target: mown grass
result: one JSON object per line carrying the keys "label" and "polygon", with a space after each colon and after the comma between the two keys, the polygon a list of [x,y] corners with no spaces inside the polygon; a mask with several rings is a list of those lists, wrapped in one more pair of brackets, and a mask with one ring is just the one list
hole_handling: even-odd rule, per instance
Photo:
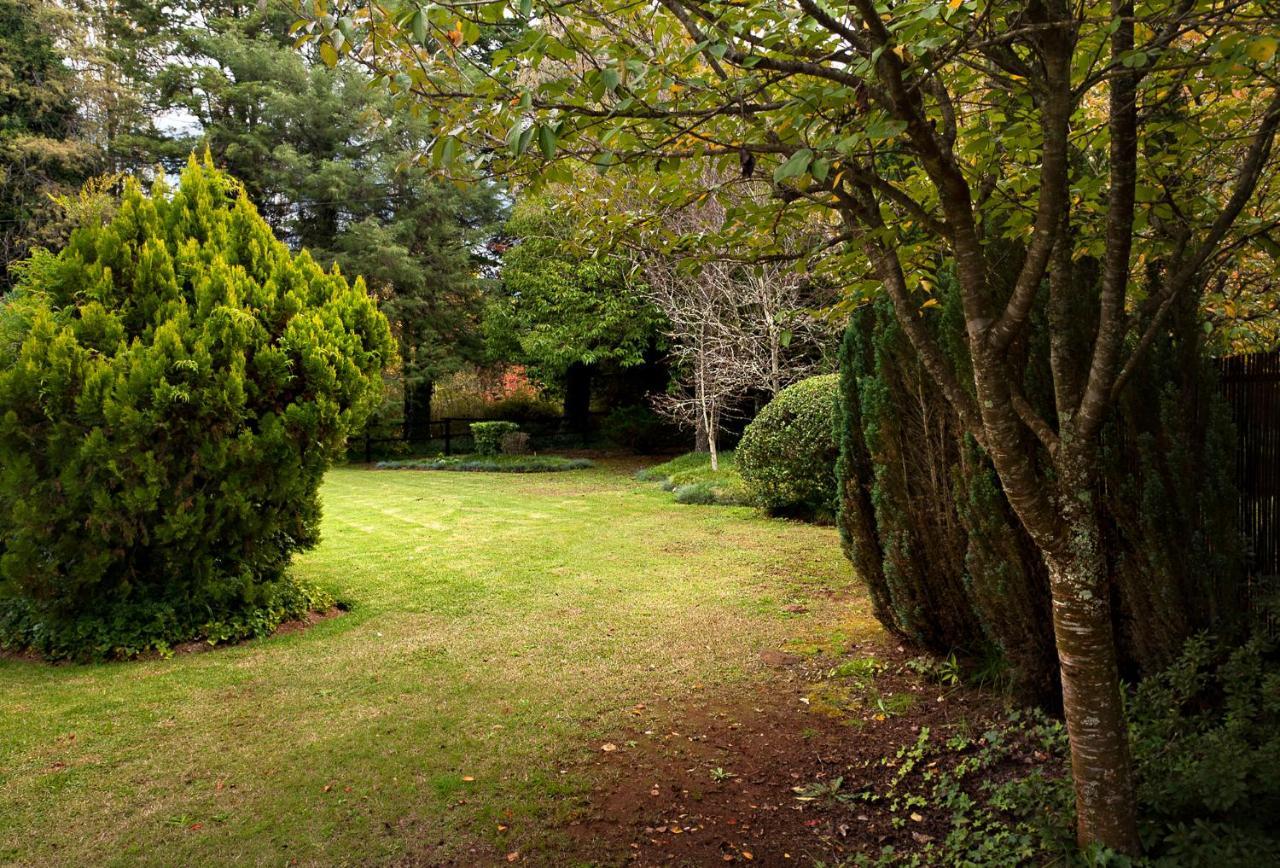
{"label": "mown grass", "polygon": [[[341,467],[324,483],[324,542],[297,562],[296,572],[354,606],[351,612],[301,631],[211,652],[127,663],[58,666],[0,658],[0,864],[314,864],[391,862],[489,864],[493,853],[522,852],[522,858],[556,865],[565,820],[575,815],[591,783],[589,761],[635,703],[746,690],[765,677],[756,653],[845,621],[865,638],[877,630],[840,554],[833,529],[765,519],[746,508],[673,507],[668,494],[631,480],[626,469],[610,464],[578,473],[541,476],[384,472]],[[806,615],[786,613],[782,601],[805,601]]]}
{"label": "mown grass", "polygon": [[752,493],[736,469],[732,450],[718,453],[718,469],[712,470],[709,453],[691,452],[637,472],[636,479],[648,482],[660,482],[665,490],[672,492],[676,501],[684,504],[745,506],[754,503]]}

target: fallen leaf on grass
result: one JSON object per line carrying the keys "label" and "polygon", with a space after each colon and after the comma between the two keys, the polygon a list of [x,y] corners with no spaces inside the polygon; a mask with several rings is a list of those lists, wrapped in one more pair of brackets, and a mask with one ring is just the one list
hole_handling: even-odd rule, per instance
{"label": "fallen leaf on grass", "polygon": [[509,862],[515,862],[519,860],[520,856],[519,851],[514,851],[506,854],[506,860]]}
{"label": "fallen leaf on grass", "polygon": [[464,776],[460,779],[464,782],[474,782],[476,777],[467,775],[469,776]]}
{"label": "fallen leaf on grass", "polygon": [[920,822],[924,819],[922,815],[918,813],[914,812],[910,814],[910,819],[915,822]]}
{"label": "fallen leaf on grass", "polygon": [[617,746],[613,743],[605,743],[601,746],[601,750],[605,752],[612,752],[617,750]]}

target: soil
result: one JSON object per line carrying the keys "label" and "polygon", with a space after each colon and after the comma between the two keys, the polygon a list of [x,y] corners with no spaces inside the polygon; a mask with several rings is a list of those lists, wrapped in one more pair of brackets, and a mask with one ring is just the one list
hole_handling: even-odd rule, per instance
{"label": "soil", "polygon": [[910,694],[910,707],[898,713],[869,712],[851,717],[813,696],[830,682],[832,660],[817,660],[779,651],[764,651],[760,661],[772,671],[762,690],[748,696],[637,706],[630,710],[636,724],[600,747],[594,763],[599,783],[582,818],[568,828],[574,851],[557,854],[556,864],[705,865],[722,864],[787,865],[840,864],[860,852],[875,856],[888,844],[903,854],[947,835],[947,816],[921,807],[906,819],[873,802],[799,799],[795,790],[840,778],[839,793],[882,790],[894,774],[893,761],[901,747],[915,745],[923,726],[945,739],[952,731],[977,732],[1001,712],[997,697],[968,689],[943,689],[902,667],[909,655],[903,648],[870,645],[853,649],[852,657],[872,655],[887,665],[874,680],[875,693],[895,709],[908,701],[896,695]]}

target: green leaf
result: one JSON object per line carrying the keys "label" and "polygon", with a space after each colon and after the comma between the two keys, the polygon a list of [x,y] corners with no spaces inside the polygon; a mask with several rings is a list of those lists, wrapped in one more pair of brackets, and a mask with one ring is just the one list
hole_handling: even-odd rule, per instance
{"label": "green leaf", "polygon": [[412,21],[412,30],[415,41],[421,45],[425,45],[427,38],[427,27],[428,23],[425,9],[419,8],[413,16]]}
{"label": "green leaf", "polygon": [[319,47],[319,52],[321,59],[325,65],[331,68],[337,65],[338,59],[338,53],[334,46],[328,42],[322,42]]}
{"label": "green leaf", "polygon": [[774,180],[778,182],[802,175],[808,170],[813,159],[813,152],[806,148],[796,152],[784,163],[774,170]]}
{"label": "green leaf", "polygon": [[538,141],[539,147],[545,158],[549,160],[553,158],[555,154],[557,146],[557,135],[554,129],[546,125],[538,127]]}

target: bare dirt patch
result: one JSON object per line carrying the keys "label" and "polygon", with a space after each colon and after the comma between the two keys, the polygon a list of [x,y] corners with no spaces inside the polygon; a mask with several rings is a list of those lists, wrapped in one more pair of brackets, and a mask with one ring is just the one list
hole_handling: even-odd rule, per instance
{"label": "bare dirt patch", "polygon": [[[636,723],[599,748],[594,763],[599,782],[582,817],[568,828],[573,851],[557,855],[594,864],[701,865],[730,863],[768,865],[838,864],[857,853],[877,854],[888,844],[901,854],[946,836],[948,819],[942,811],[914,810],[906,815],[871,801],[800,798],[798,791],[822,784],[846,794],[882,790],[893,776],[899,749],[916,744],[923,726],[944,738],[951,732],[980,732],[1002,709],[997,697],[967,689],[944,690],[902,667],[909,654],[902,648],[866,643],[843,660],[875,658],[881,665],[873,681],[863,681],[858,710],[829,697],[846,689],[834,672],[840,661],[799,656],[785,651],[766,651],[760,656],[772,675],[750,695],[710,697],[704,702],[658,702],[629,710]],[[874,693],[876,705],[867,702],[868,690]]]}

